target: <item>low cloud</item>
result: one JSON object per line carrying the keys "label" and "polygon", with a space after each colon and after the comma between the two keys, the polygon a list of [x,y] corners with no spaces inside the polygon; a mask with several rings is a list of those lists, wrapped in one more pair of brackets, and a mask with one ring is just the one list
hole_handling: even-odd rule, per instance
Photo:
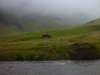
{"label": "low cloud", "polygon": [[38,13],[44,15],[54,15],[66,17],[66,16],[70,16],[76,14],[83,14],[88,16],[91,20],[94,19],[99,18],[100,16],[100,0],[0,0],[0,11],[6,10],[4,11],[20,14],[26,14],[24,15],[28,14],[32,13],[30,14]]}

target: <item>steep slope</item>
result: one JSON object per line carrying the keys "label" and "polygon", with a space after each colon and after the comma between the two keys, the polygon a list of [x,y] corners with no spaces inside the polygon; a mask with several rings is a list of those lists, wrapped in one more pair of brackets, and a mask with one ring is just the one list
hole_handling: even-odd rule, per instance
{"label": "steep slope", "polygon": [[7,26],[12,25],[14,25],[19,29],[23,31],[24,30],[17,18],[15,16],[7,14],[1,12],[0,15],[0,23],[2,23]]}
{"label": "steep slope", "polygon": [[35,16],[36,17],[32,16],[33,17],[28,16],[24,17],[26,16],[16,16],[14,13],[14,15],[6,13],[2,12],[4,13],[0,12],[0,34],[10,34],[14,33],[27,32],[39,31],[50,30],[63,28],[63,26],[58,25],[52,20],[54,19],[50,20],[50,18],[43,17],[39,17]]}
{"label": "steep slope", "polygon": [[[87,15],[85,15],[81,16],[83,17],[79,17],[78,18],[74,20],[73,18],[74,16],[72,17],[68,16],[66,17],[54,15],[46,15],[36,14],[38,13],[34,14],[29,14],[22,16],[24,15],[19,15],[14,13],[2,12],[0,12],[0,35],[9,34],[19,33],[26,32],[34,32],[41,31],[52,30],[56,30],[64,28],[67,28],[75,25],[79,25],[81,24],[80,20],[82,20],[82,22],[84,21],[85,23],[86,18],[84,17]],[[76,15],[78,16],[78,14]],[[85,20],[83,19],[85,18]]]}

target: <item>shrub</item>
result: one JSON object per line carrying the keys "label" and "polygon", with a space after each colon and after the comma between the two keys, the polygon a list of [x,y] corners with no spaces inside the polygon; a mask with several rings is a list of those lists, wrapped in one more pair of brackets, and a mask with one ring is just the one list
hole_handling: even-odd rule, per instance
{"label": "shrub", "polygon": [[80,60],[78,59],[84,60],[95,59],[99,59],[100,57],[100,53],[98,49],[93,45],[86,43],[76,43],[72,45],[71,44],[70,50],[71,48],[70,57],[71,55],[71,59],[75,59]]}

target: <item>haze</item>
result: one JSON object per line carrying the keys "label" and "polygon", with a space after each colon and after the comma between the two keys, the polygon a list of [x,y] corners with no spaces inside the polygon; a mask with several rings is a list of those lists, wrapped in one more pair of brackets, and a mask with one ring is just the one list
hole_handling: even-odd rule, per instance
{"label": "haze", "polygon": [[43,15],[55,15],[64,17],[71,16],[76,16],[74,17],[73,18],[77,17],[77,13],[79,17],[80,16],[83,16],[81,15],[85,16],[84,15],[87,16],[87,20],[92,20],[98,18],[100,18],[100,0],[0,0],[0,11],[4,11],[3,10],[7,12],[13,13],[26,15],[27,14],[35,14],[37,13]]}

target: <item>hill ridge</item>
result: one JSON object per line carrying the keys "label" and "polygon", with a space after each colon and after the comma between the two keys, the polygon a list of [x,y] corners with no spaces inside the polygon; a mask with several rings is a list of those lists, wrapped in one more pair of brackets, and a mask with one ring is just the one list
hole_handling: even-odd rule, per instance
{"label": "hill ridge", "polygon": [[86,25],[96,25],[100,24],[100,18],[98,18],[96,19],[91,21],[85,24]]}

